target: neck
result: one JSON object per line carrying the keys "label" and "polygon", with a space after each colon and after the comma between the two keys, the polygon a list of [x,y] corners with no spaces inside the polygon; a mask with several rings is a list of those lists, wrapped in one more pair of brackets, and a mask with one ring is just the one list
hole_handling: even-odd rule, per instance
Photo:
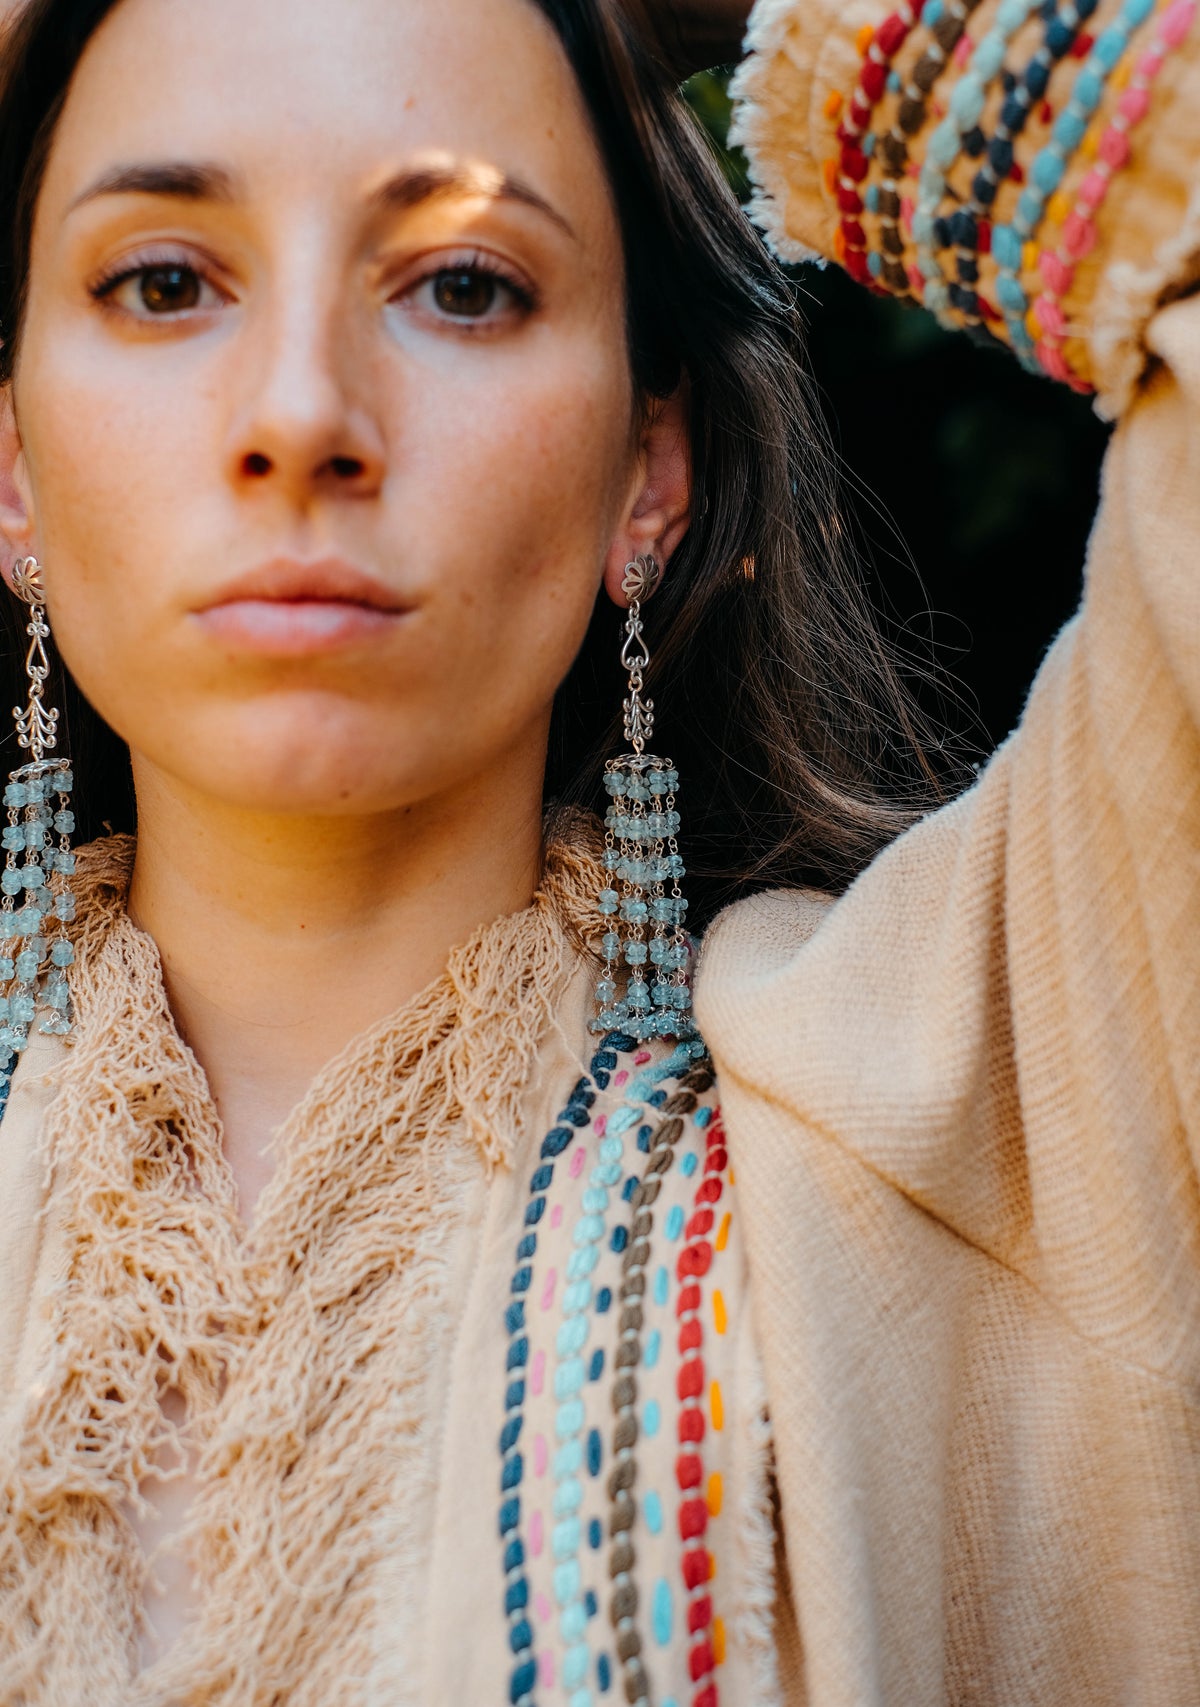
{"label": "neck", "polygon": [[480,926],[529,905],[541,870],[541,777],[536,768],[515,760],[463,791],[370,818],[281,819],[234,809],[197,796],[146,764],[135,762],[139,815],[138,846],[128,905],[132,919],[155,939],[162,960],[166,990],[178,1027],[207,1073],[246,1217],[271,1172],[267,1140],[301,1098],[315,1074],[355,1037],[412,998],[444,969],[450,950]]}

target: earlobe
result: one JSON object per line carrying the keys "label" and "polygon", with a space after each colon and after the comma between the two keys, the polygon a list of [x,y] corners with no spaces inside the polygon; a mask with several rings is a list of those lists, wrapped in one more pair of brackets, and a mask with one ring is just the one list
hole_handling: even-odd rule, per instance
{"label": "earlobe", "polygon": [[691,464],[688,395],[685,381],[670,398],[654,402],[640,439],[637,483],[621,527],[610,548],[603,582],[610,598],[622,609],[628,602],[621,588],[626,565],[641,556],[653,556],[663,571],[686,534],[691,522]]}
{"label": "earlobe", "polygon": [[0,391],[0,573],[10,586],[13,563],[20,557],[30,554],[33,548],[33,522],[25,491],[23,451],[14,411],[11,384]]}

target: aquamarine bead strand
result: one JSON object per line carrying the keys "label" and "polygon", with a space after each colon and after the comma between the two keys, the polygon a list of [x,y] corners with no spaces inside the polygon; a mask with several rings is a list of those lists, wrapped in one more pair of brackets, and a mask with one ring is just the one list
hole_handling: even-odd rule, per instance
{"label": "aquamarine bead strand", "polygon": [[28,1044],[30,1028],[42,1008],[41,1033],[65,1036],[72,1027],[67,972],[75,953],[63,929],[75,916],[75,900],[67,881],[76,864],[68,841],[76,823],[68,802],[75,782],[67,761],[38,761],[13,773],[3,795],[8,822],[0,837],[7,859],[0,876],[0,981],[5,987],[0,1000],[0,1112],[6,1103],[16,1063]]}

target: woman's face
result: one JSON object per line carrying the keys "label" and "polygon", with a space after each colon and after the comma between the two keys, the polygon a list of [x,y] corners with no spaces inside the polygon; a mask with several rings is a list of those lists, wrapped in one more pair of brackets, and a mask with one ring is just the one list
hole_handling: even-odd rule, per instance
{"label": "woman's face", "polygon": [[525,0],[121,0],[89,44],[66,102],[36,210],[28,307],[13,388],[22,451],[16,470],[47,579],[53,632],[82,689],[133,750],[139,781],[154,771],[234,806],[324,814],[400,807],[466,784],[486,767],[543,750],[551,699],[580,644],[605,568],[646,545],[647,509],[625,342],[623,264],[612,196],[569,65],[545,19]]}

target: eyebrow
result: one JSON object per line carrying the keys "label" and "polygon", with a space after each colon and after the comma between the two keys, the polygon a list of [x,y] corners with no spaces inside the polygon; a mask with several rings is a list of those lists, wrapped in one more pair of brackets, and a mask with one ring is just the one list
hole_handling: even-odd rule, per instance
{"label": "eyebrow", "polygon": [[451,164],[406,169],[392,177],[373,194],[371,201],[379,211],[406,210],[439,198],[464,197],[513,202],[533,208],[549,218],[571,237],[577,235],[567,218],[524,180],[488,167]]}
{"label": "eyebrow", "polygon": [[[409,168],[394,175],[370,195],[370,206],[377,212],[406,211],[440,198],[482,198],[521,204],[540,212],[573,238],[577,235],[567,218],[524,180],[489,167],[450,164]],[[194,201],[213,201],[230,205],[238,199],[240,184],[236,175],[220,165],[205,163],[152,162],[117,166],[101,175],[72,201],[69,211],[103,196],[139,194]]]}
{"label": "eyebrow", "polygon": [[122,165],[105,172],[71,202],[69,211],[103,196],[127,194],[144,194],[196,201],[207,200],[232,204],[237,198],[238,186],[235,175],[219,165],[165,162]]}

